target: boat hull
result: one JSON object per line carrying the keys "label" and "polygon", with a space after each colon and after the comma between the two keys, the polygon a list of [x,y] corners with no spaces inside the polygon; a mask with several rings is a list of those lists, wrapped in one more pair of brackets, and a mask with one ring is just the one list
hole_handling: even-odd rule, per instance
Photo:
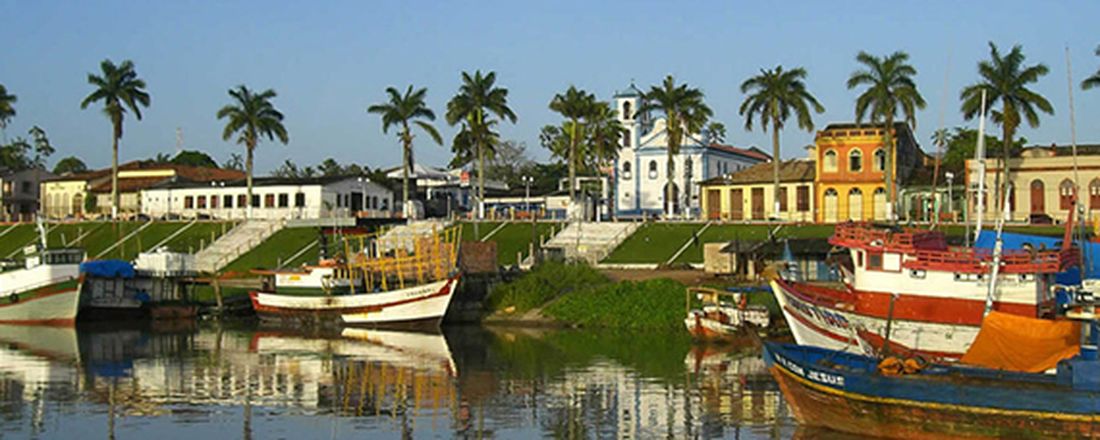
{"label": "boat hull", "polygon": [[17,295],[19,299],[15,300],[8,298],[0,300],[0,324],[39,325],[72,326],[75,322],[79,308],[80,284],[78,280],[69,280],[48,285],[23,294]]}
{"label": "boat hull", "polygon": [[1098,398],[1082,392],[1047,390],[1031,394],[1026,385],[1009,380],[985,385],[959,384],[947,379],[928,380],[882,376],[872,373],[853,373],[801,361],[795,356],[777,354],[775,345],[769,344],[765,356],[769,371],[776,380],[793,415],[800,424],[873,437],[919,439],[962,438],[1078,438],[1096,435],[1100,429],[1100,418],[1095,411]]}
{"label": "boat hull", "polygon": [[448,279],[402,289],[384,292],[352,295],[316,296],[285,295],[255,291],[250,294],[253,308],[262,320],[309,325],[338,325],[403,328],[425,328],[438,327],[447,310],[459,280],[458,275]]}

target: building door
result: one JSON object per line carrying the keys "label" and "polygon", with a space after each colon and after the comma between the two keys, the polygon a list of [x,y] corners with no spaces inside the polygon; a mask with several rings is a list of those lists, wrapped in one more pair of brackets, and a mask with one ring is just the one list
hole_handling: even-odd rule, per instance
{"label": "building door", "polygon": [[730,195],[730,220],[743,220],[743,189],[732,189]]}
{"label": "building door", "polygon": [[1037,179],[1032,181],[1030,185],[1031,213],[1045,213],[1045,190],[1043,182]]}
{"label": "building door", "polygon": [[824,192],[823,211],[823,220],[827,223],[834,223],[838,222],[838,194],[836,190],[830,188]]}
{"label": "building door", "polygon": [[755,220],[764,220],[764,188],[753,188],[751,192],[752,201],[752,218]]}
{"label": "building door", "polygon": [[862,192],[858,188],[854,188],[849,191],[848,198],[848,219],[855,221],[859,221],[863,220],[862,209]]}
{"label": "building door", "polygon": [[[670,214],[677,214],[680,210],[680,202],[679,204],[680,195],[678,187],[675,183],[670,184],[666,184],[661,195],[665,195],[664,208],[664,212]],[[669,185],[671,185],[671,193],[669,190]],[[671,204],[671,211],[670,208],[670,202]]]}
{"label": "building door", "polygon": [[886,193],[883,188],[877,188],[873,194],[872,202],[873,214],[873,220],[880,221],[886,220],[886,206],[887,202]]}
{"label": "building door", "polygon": [[712,220],[721,218],[720,199],[720,191],[716,189],[707,190],[706,197],[707,201],[706,212],[707,218]]}
{"label": "building door", "polygon": [[350,198],[351,196],[351,200],[350,207],[352,212],[358,212],[364,210],[363,201],[363,193],[359,192],[352,192]]}

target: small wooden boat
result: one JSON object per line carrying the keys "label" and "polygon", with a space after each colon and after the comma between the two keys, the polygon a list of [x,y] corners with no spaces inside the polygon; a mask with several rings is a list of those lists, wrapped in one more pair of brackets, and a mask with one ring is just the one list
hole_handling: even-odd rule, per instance
{"label": "small wooden boat", "polygon": [[[913,359],[879,358],[818,347],[765,342],[765,363],[778,383],[793,414],[800,424],[869,436],[896,438],[1074,438],[1097,435],[1100,430],[1100,367],[1095,346],[1097,325],[1092,317],[1086,318],[1093,336],[1088,344],[1075,345],[1081,332],[1076,322],[1033,319],[993,312],[986,318],[999,324],[989,327],[983,325],[982,332],[959,364],[926,364]],[[1026,320],[1041,328],[1021,328],[1019,320]],[[1000,329],[987,335],[987,328]]]}
{"label": "small wooden boat", "polygon": [[[726,292],[715,289],[702,287],[689,287],[686,293],[686,303],[687,315],[684,321],[685,326],[694,338],[701,340],[722,340],[731,341],[745,336],[749,325],[765,329],[770,323],[770,312],[766,307],[757,305],[748,305],[746,293],[740,292]],[[691,309],[693,298],[703,303],[699,308]]]}
{"label": "small wooden boat", "polygon": [[260,273],[266,277],[264,289],[249,293],[253,308],[261,319],[309,325],[347,325],[377,327],[426,328],[438,327],[448,308],[460,279],[456,263],[460,232],[459,228],[451,228],[414,239],[410,245],[387,243],[384,235],[360,236],[345,240],[345,254],[351,257],[308,268],[303,271],[268,271]]}
{"label": "small wooden boat", "polygon": [[84,252],[79,249],[47,249],[31,246],[25,251],[26,255],[22,267],[9,265],[6,270],[0,265],[0,323],[7,324],[50,325],[70,326],[74,324],[79,309],[80,289],[80,275],[79,266],[84,257]]}

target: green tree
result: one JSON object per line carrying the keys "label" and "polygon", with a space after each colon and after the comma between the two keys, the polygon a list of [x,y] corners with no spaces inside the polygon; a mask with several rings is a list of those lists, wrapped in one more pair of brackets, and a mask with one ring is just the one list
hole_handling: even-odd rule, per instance
{"label": "green tree", "polygon": [[2,132],[7,126],[10,120],[17,114],[14,106],[18,99],[16,95],[8,93],[5,87],[0,83],[0,132]]}
{"label": "green tree", "polygon": [[726,127],[722,122],[713,121],[707,124],[704,130],[707,144],[719,144],[724,143],[727,133]]}
{"label": "green tree", "polygon": [[100,75],[89,73],[86,81],[95,88],[81,103],[81,108],[85,109],[91,104],[102,101],[104,106],[103,111],[112,124],[112,173],[111,212],[112,218],[117,217],[119,205],[118,184],[118,160],[119,142],[123,134],[124,116],[128,108],[139,121],[142,117],[141,108],[150,106],[150,95],[146,92],[146,82],[138,77],[131,60],[125,60],[116,66],[111,60],[107,59],[100,63]]}
{"label": "green tree", "polygon": [[639,114],[651,111],[659,111],[664,113],[666,121],[667,151],[666,183],[665,194],[666,216],[672,216],[676,204],[673,198],[674,158],[680,153],[680,147],[688,133],[697,133],[702,129],[712,114],[711,109],[703,102],[704,94],[698,89],[689,87],[685,84],[677,85],[670,74],[660,86],[653,86],[643,96],[644,101],[637,110]]}
{"label": "green tree", "polygon": [[193,150],[183,150],[170,160],[169,162],[173,164],[209,168],[218,168],[216,161],[204,152]]}
{"label": "green tree", "polygon": [[612,107],[610,103],[601,101],[594,104],[586,118],[587,124],[585,153],[581,158],[591,162],[590,166],[597,171],[604,166],[614,161],[618,156],[621,139],[626,135],[627,129],[619,122],[618,113]]}
{"label": "green tree", "polygon": [[60,175],[70,173],[79,173],[87,171],[87,167],[83,161],[74,156],[68,156],[58,161],[52,171],[53,174]]}
{"label": "green tree", "polygon": [[[977,130],[963,127],[954,127],[947,135],[943,148],[943,156],[941,163],[945,169],[960,172],[964,171],[966,160],[973,159],[978,136]],[[1014,140],[1010,153],[1010,158],[1023,149],[1027,142],[1026,138],[1019,137]],[[1003,142],[997,137],[986,134],[985,139],[985,145],[997,145]],[[988,152],[987,157],[1000,158],[1003,153],[997,150]]]}
{"label": "green tree", "polygon": [[244,159],[240,154],[236,153],[231,153],[229,158],[222,164],[222,168],[233,170],[242,171],[244,170]]}
{"label": "green tree", "polygon": [[467,72],[462,73],[462,83],[458,92],[447,104],[446,121],[453,126],[463,122],[476,152],[478,173],[478,218],[482,216],[482,202],[484,198],[484,186],[486,151],[490,146],[492,129],[488,116],[493,115],[500,119],[515,123],[517,118],[507,102],[508,89],[495,86],[496,73],[492,72],[483,75],[479,70],[472,76]]}
{"label": "green tree", "polygon": [[[962,112],[966,120],[971,120],[980,113],[982,102],[982,91],[986,94],[987,108],[993,108],[998,102],[1001,108],[990,111],[991,119],[1002,127],[1002,157],[1004,166],[998,167],[995,183],[997,206],[1003,208],[1002,186],[1007,185],[1010,180],[1009,171],[1007,166],[1015,133],[1024,118],[1032,128],[1038,127],[1040,122],[1037,109],[1053,116],[1054,110],[1050,103],[1040,94],[1028,88],[1028,85],[1036,82],[1050,70],[1041,63],[1029,66],[1024,65],[1025,56],[1020,45],[1013,46],[1009,53],[1002,55],[995,44],[990,42],[990,59],[978,62],[978,71],[981,78],[978,82],[964,88],[960,94]],[[1004,169],[1003,185],[1001,178],[1001,169]]]}
{"label": "green tree", "polygon": [[848,90],[864,86],[864,91],[857,97],[855,111],[857,125],[867,118],[872,123],[883,123],[883,128],[886,165],[884,171],[884,179],[888,198],[887,207],[887,217],[892,220],[895,218],[896,195],[895,178],[896,147],[894,137],[894,122],[900,111],[911,128],[916,128],[916,111],[927,106],[917,88],[914,78],[917,74],[916,70],[909,62],[909,55],[901,50],[880,58],[861,51],[855,58],[862,68],[852,73],[847,82]]}
{"label": "green tree", "polygon": [[31,128],[28,132],[32,139],[34,156],[31,162],[32,166],[39,169],[45,169],[48,158],[55,152],[55,148],[51,144],[44,130],[36,125]]}
{"label": "green tree", "polygon": [[[1092,75],[1084,80],[1081,85],[1082,89],[1087,90],[1096,87],[1100,86],[1100,69],[1098,69],[1097,72]],[[0,109],[4,108],[3,107],[3,99],[2,86],[0,86]],[[1096,56],[1100,56],[1100,46],[1099,45],[1095,51]]]}
{"label": "green tree", "polygon": [[483,170],[477,169],[480,148],[484,159],[487,163],[485,172],[488,178],[490,174],[488,169],[496,158],[497,150],[501,143],[500,137],[493,127],[497,125],[497,120],[488,119],[478,126],[471,126],[464,122],[460,124],[460,129],[452,141],[452,150],[453,156],[449,166],[453,168],[462,168],[474,163],[475,173],[480,175]]}
{"label": "green tree", "polygon": [[785,71],[781,65],[773,69],[761,70],[760,74],[747,79],[740,86],[741,92],[747,95],[739,110],[739,114],[745,117],[745,129],[752,131],[754,118],[758,118],[762,128],[767,131],[770,125],[772,136],[773,175],[774,217],[778,219],[780,215],[780,188],[779,173],[781,160],[779,135],[791,113],[795,115],[799,128],[811,132],[815,129],[810,109],[821,114],[825,109],[808,91],[804,82],[807,73],[802,67]]}
{"label": "green tree", "polygon": [[569,167],[569,194],[571,202],[576,202],[576,172],[579,154],[578,145],[583,134],[583,126],[581,121],[590,114],[595,103],[595,96],[574,86],[570,86],[564,93],[556,94],[549,104],[549,108],[568,120],[566,126],[568,137],[568,149],[562,157],[566,159]]}
{"label": "green tree", "polygon": [[0,146],[0,168],[4,168],[17,171],[26,169],[32,167],[32,161],[26,156],[30,152],[32,148],[31,144],[25,138],[17,137],[14,140],[6,145]]}
{"label": "green tree", "polygon": [[411,84],[402,95],[395,87],[387,87],[388,102],[372,105],[366,110],[370,113],[381,115],[382,121],[382,130],[385,134],[391,126],[399,126],[400,130],[397,135],[402,145],[403,156],[402,167],[402,190],[403,212],[407,214],[404,210],[409,198],[409,174],[413,167],[413,144],[414,136],[411,131],[410,122],[414,124],[429,135],[436,144],[442,145],[442,138],[434,126],[427,121],[435,121],[435,113],[425,104],[426,88],[414,89]]}
{"label": "green tree", "polygon": [[275,90],[269,89],[257,94],[242,84],[235,89],[230,89],[228,93],[232,99],[232,103],[221,108],[217,113],[218,120],[227,119],[222,135],[223,140],[228,140],[237,134],[237,143],[245,146],[246,150],[245,168],[248,203],[246,213],[247,218],[252,218],[252,204],[253,160],[255,149],[264,136],[273,141],[277,140],[285,145],[289,142],[289,136],[283,123],[284,115],[276,109],[271,101],[277,96]]}

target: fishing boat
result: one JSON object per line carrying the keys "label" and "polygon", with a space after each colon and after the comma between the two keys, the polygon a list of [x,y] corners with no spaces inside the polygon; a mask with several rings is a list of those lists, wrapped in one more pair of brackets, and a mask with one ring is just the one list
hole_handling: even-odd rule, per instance
{"label": "fishing boat", "polygon": [[[747,331],[753,331],[753,327],[763,329],[770,325],[770,312],[766,307],[759,305],[748,305],[747,300],[747,292],[736,291],[732,292],[703,287],[689,287],[686,291],[686,301],[687,315],[684,320],[685,327],[696,340],[718,340],[731,341],[748,336]],[[697,308],[692,308],[693,299],[698,301],[702,304]]]}
{"label": "fishing boat", "polygon": [[82,249],[47,248],[43,226],[39,224],[39,230],[42,237],[40,243],[27,246],[24,250],[24,260],[22,264],[14,263],[0,265],[0,324],[56,325],[69,326],[74,324],[79,309],[80,289],[80,275],[79,266],[84,257],[84,253]]}
{"label": "fishing boat", "polygon": [[446,312],[460,279],[457,263],[460,229],[454,226],[428,235],[395,238],[382,234],[356,236],[345,239],[343,257],[327,264],[307,268],[302,271],[269,271],[261,274],[265,276],[264,288],[250,293],[253,308],[261,320],[310,325],[344,325],[378,327],[438,327]]}
{"label": "fishing boat", "polygon": [[1019,316],[1050,317],[1055,307],[1055,275],[1080,262],[1080,254],[1070,241],[1060,249],[1038,250],[999,250],[948,245],[944,232],[872,225],[868,223],[846,223],[837,225],[830,243],[847,251],[848,263],[842,265],[843,280],[840,287],[823,286],[779,276],[769,281],[797,343],[839,350],[863,351],[888,344],[930,357],[959,358],[976,336],[987,308]]}
{"label": "fishing boat", "polygon": [[957,364],[923,364],[915,359],[881,358],[817,347],[765,342],[765,361],[799,424],[870,436],[913,439],[930,438],[1077,438],[1096,435],[1100,427],[1100,363],[1097,359],[1097,319],[1094,309],[1058,321],[1028,318],[997,312],[988,314],[978,339]]}

